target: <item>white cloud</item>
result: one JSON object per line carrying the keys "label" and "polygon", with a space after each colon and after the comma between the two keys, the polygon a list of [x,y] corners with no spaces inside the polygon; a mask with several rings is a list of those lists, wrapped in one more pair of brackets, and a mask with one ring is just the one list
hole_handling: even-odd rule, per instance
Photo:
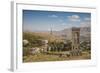
{"label": "white cloud", "polygon": [[84,20],[89,21],[92,19],[90,18],[84,18]]}
{"label": "white cloud", "polygon": [[68,23],[63,23],[62,22],[61,27],[67,28],[76,27],[80,25],[75,25]]}
{"label": "white cloud", "polygon": [[71,21],[80,21],[80,16],[77,15],[74,15],[66,17]]}
{"label": "white cloud", "polygon": [[57,18],[59,16],[55,15],[50,15],[47,17]]}
{"label": "white cloud", "polygon": [[91,25],[91,18],[87,17],[84,18],[85,21],[80,23],[81,27],[90,27]]}
{"label": "white cloud", "polygon": [[83,22],[79,25],[82,27],[90,27],[91,26],[91,22]]}
{"label": "white cloud", "polygon": [[59,22],[63,22],[63,20],[59,19]]}
{"label": "white cloud", "polygon": [[62,23],[61,25],[66,25],[66,23]]}

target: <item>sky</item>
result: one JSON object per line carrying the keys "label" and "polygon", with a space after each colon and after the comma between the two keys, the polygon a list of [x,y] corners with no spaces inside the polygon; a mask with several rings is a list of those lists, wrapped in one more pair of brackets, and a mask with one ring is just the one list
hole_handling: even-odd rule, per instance
{"label": "sky", "polygon": [[91,22],[91,13],[86,13],[72,12],[67,12],[53,11],[46,11],[32,10],[23,10],[23,30],[26,31],[50,31],[52,27],[53,32],[54,31],[58,31],[63,30],[67,28],[75,27],[79,27],[90,26]]}

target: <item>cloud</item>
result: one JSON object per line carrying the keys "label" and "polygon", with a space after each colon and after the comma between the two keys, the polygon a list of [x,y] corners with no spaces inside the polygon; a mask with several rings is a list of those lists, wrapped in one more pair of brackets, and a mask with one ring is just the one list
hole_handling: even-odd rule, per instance
{"label": "cloud", "polygon": [[83,22],[79,24],[81,25],[79,26],[84,27],[90,27],[91,26],[91,22]]}
{"label": "cloud", "polygon": [[66,25],[66,23],[62,23],[61,25]]}
{"label": "cloud", "polygon": [[61,26],[62,27],[67,28],[76,27],[80,25],[75,25],[68,23],[64,23],[60,24]]}
{"label": "cloud", "polygon": [[92,19],[90,18],[86,17],[88,18],[84,18],[84,20],[89,21]]}
{"label": "cloud", "polygon": [[56,18],[59,16],[55,15],[50,15],[47,17]]}
{"label": "cloud", "polygon": [[67,18],[71,21],[76,21],[74,22],[78,21],[79,23],[80,19],[80,16],[76,15],[71,15],[73,16],[67,16]]}
{"label": "cloud", "polygon": [[90,27],[91,25],[91,18],[87,17],[83,19],[86,20],[80,23],[81,27]]}
{"label": "cloud", "polygon": [[63,20],[59,19],[59,22],[63,22]]}

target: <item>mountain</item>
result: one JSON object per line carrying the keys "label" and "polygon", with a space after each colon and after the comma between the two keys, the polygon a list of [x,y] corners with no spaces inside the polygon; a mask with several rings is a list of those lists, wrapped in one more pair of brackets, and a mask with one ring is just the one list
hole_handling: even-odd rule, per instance
{"label": "mountain", "polygon": [[90,41],[91,39],[91,28],[89,27],[81,27],[80,30],[81,28],[80,35],[80,40],[83,41]]}
{"label": "mountain", "polygon": [[[45,38],[49,38],[52,37],[52,39],[58,39],[56,40],[64,39],[71,40],[72,38],[72,28],[68,28],[64,29],[60,31],[52,31],[52,35],[51,36],[50,31],[36,31],[32,33],[34,34]],[[78,27],[80,28],[80,41],[90,41],[91,37],[91,30],[90,26],[86,26],[82,27]]]}
{"label": "mountain", "polygon": [[[70,28],[66,28],[66,29],[59,31],[53,31],[53,35],[57,36],[62,37],[65,39],[71,40],[72,38],[72,29]],[[85,41],[83,40],[89,41],[91,37],[91,28],[89,27],[80,27],[80,41]]]}

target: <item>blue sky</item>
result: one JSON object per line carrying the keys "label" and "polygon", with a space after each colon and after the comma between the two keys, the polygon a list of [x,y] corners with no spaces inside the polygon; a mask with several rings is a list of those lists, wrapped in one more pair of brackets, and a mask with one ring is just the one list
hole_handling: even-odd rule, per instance
{"label": "blue sky", "polygon": [[50,31],[51,26],[52,28],[52,30],[57,31],[59,31],[67,28],[76,27],[90,26],[91,22],[91,14],[89,13],[84,13],[70,12],[62,12],[58,11],[60,12],[52,11],[43,11],[29,10],[23,10],[23,30],[26,31]]}

